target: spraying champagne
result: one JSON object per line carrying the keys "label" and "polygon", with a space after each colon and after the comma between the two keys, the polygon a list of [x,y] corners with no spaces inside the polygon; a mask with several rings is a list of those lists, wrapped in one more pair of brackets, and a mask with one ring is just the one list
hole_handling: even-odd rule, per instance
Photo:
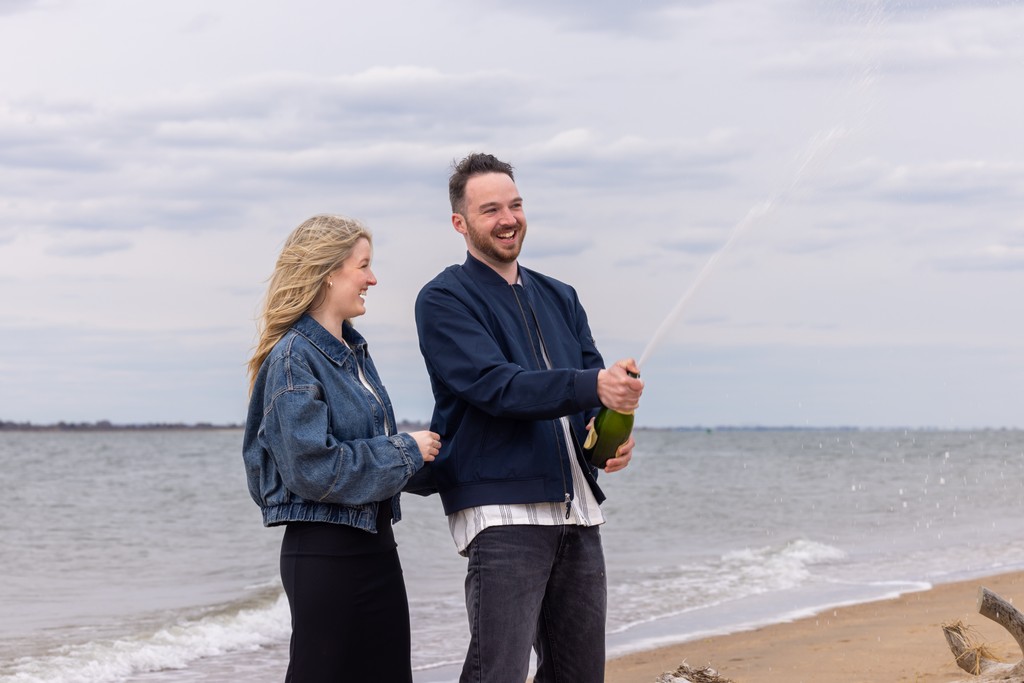
{"label": "spraying champagne", "polygon": [[[637,364],[638,368],[644,365],[653,351],[661,342],[682,314],[689,300],[709,275],[718,260],[732,245],[743,231],[767,215],[800,184],[811,165],[830,150],[836,140],[846,135],[845,129],[837,128],[812,138],[789,185],[765,201],[752,207],[744,218],[732,228],[726,241],[706,262],[693,282],[660,325],[644,350]],[[633,413],[624,414],[602,407],[595,419],[583,447],[593,465],[603,469],[608,460],[614,457],[619,447],[628,439],[633,427],[634,417]],[[629,372],[634,378],[640,375]]]}

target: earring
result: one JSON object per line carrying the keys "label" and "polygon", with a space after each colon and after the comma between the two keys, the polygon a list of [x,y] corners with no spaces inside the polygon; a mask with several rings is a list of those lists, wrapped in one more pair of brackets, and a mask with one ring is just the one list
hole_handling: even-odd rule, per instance
{"label": "earring", "polygon": [[333,282],[334,281],[330,280],[328,282],[328,287],[331,288],[333,287]]}

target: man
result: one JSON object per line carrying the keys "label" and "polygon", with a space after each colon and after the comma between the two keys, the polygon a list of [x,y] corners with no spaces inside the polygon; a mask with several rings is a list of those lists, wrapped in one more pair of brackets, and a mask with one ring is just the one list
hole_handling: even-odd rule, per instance
{"label": "man", "polygon": [[[433,465],[433,474],[458,551],[469,558],[465,592],[472,639],[460,679],[461,683],[523,683],[528,675],[531,645],[538,652],[536,683],[600,683],[604,680],[606,587],[603,552],[598,526],[604,521],[599,505],[605,497],[596,483],[597,470],[586,461],[580,445],[600,405],[625,413],[637,408],[643,385],[631,358],[605,369],[574,289],[517,263],[528,225],[510,165],[488,154],[472,154],[456,165],[449,183],[453,227],[465,237],[468,253],[465,264],[449,267],[422,288],[415,305],[419,340],[436,401],[431,430],[439,432],[443,446]],[[613,472],[628,466],[634,444],[631,436],[604,469]]]}

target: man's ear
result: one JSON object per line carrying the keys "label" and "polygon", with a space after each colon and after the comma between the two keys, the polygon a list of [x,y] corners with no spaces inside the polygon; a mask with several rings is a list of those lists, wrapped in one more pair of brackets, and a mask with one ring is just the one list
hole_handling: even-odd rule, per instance
{"label": "man's ear", "polygon": [[467,230],[466,222],[464,216],[458,213],[452,213],[452,224],[455,230],[461,234],[466,235],[468,228]]}

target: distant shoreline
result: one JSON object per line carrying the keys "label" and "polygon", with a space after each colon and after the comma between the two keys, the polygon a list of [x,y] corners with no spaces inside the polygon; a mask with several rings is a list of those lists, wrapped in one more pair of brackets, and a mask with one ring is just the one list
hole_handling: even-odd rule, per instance
{"label": "distant shoreline", "polygon": [[[116,424],[106,420],[90,422],[61,422],[46,424],[0,420],[0,431],[60,431],[64,432],[101,431],[187,430],[235,430],[244,429],[244,423],[211,423],[207,422],[189,423],[128,423]],[[902,426],[880,427],[841,426],[806,426],[788,425],[778,426],[756,425],[719,425],[715,426],[635,426],[634,431],[723,432],[754,431],[826,431],[841,432],[916,431],[942,431],[953,432],[976,431],[1017,431],[1019,427],[918,427]],[[430,429],[429,422],[421,421],[399,420],[396,432],[410,432]]]}
{"label": "distant shoreline", "polygon": [[[190,431],[205,430],[244,430],[244,423],[225,423],[221,424],[204,422],[194,423],[137,423],[117,424],[104,420],[92,422],[60,422],[48,424],[37,424],[29,422],[0,421],[0,432],[28,431],[39,432],[70,432],[127,431],[186,430]],[[428,423],[400,421],[397,426],[397,431],[402,432],[425,430],[429,428]]]}
{"label": "distant shoreline", "polygon": [[36,424],[29,422],[16,422],[0,421],[0,432],[7,431],[128,431],[155,430],[218,430],[243,429],[243,424],[183,423],[157,423],[115,424],[107,421],[89,422],[61,422],[50,424]]}

